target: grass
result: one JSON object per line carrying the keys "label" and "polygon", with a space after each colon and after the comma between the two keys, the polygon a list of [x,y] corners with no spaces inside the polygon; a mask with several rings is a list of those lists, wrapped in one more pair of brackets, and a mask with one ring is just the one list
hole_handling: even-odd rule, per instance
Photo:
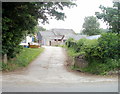
{"label": "grass", "polygon": [[82,55],[86,54],[85,53],[84,51],[76,52],[75,49],[71,48],[67,48],[66,47],[68,56],[75,58],[76,57]]}
{"label": "grass", "polygon": [[7,64],[2,64],[2,70],[5,71],[12,71],[17,69],[20,68],[28,66],[38,55],[44,51],[44,48],[24,48],[21,52],[21,53],[17,55],[17,57],[11,60],[9,60]]}
{"label": "grass", "polygon": [[[82,72],[85,72],[93,74],[102,75],[108,75],[110,71],[114,71],[113,72],[117,70],[120,66],[120,59],[116,60],[117,59],[106,59],[106,62],[104,63],[99,60],[94,60],[96,59],[92,60],[90,61],[92,62],[89,62],[87,67],[83,68],[79,68],[78,66],[73,66],[73,65],[69,67],[73,70],[78,70]],[[84,53],[82,52],[76,53],[74,49],[72,48],[67,48],[68,57],[69,56],[74,58],[82,54],[84,55]]]}
{"label": "grass", "polygon": [[74,49],[70,48],[67,49],[68,56],[70,56],[74,57],[79,56],[79,53],[76,53]]}
{"label": "grass", "polygon": [[65,48],[67,46],[63,45],[59,45],[57,46]]}
{"label": "grass", "polygon": [[92,60],[92,63],[89,62],[88,66],[84,68],[80,68],[77,66],[71,66],[71,69],[74,70],[78,70],[82,72],[85,72],[93,74],[102,75],[109,75],[110,71],[113,72],[118,71],[118,69],[120,66],[118,63],[120,63],[120,59],[116,61],[111,62],[113,61],[105,63],[101,63],[101,62],[96,60]]}

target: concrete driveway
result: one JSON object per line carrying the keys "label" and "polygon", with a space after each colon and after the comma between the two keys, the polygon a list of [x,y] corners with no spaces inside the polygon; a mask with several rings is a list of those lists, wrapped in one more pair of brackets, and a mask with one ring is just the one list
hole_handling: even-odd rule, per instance
{"label": "concrete driveway", "polygon": [[101,76],[89,75],[82,73],[77,73],[71,72],[66,69],[64,65],[67,59],[66,56],[65,51],[63,48],[59,47],[55,47],[45,46],[45,51],[39,56],[26,68],[18,71],[6,73],[3,73],[2,79],[3,87],[4,88],[2,88],[4,92],[118,92],[118,78],[116,77],[110,77],[112,76],[107,77]]}

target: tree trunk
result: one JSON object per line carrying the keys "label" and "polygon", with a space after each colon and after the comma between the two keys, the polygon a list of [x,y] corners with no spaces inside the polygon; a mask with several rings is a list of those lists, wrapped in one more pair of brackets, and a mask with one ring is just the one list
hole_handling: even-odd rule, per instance
{"label": "tree trunk", "polygon": [[6,64],[7,64],[7,54],[3,54],[5,55],[2,55],[2,62]]}

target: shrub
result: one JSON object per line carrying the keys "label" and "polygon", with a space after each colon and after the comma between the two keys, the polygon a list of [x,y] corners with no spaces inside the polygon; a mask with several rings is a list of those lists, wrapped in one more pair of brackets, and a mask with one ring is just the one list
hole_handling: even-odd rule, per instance
{"label": "shrub", "polygon": [[71,47],[71,43],[74,39],[73,38],[69,38],[66,42],[66,45],[69,49]]}
{"label": "shrub", "polygon": [[80,52],[82,49],[86,40],[87,39],[81,39],[77,41],[77,46],[76,44],[75,50],[76,52]]}
{"label": "shrub", "polygon": [[111,33],[105,33],[103,34],[102,34],[100,38],[98,40],[94,39],[96,40],[80,39],[79,41],[75,41],[73,40],[69,41],[69,50],[70,48],[69,53],[70,55],[76,57],[74,56],[84,55],[86,60],[89,62],[88,67],[87,67],[81,70],[88,72],[96,74],[108,74],[106,73],[112,70],[115,70],[119,68],[120,68],[120,50],[119,52],[120,46],[120,36],[119,34]]}
{"label": "shrub", "polygon": [[104,34],[98,39],[98,43],[97,44],[93,44],[93,46],[91,43],[91,47],[88,43],[90,42],[86,43],[88,44],[85,48],[86,58],[91,59],[92,58],[93,59],[97,59],[101,61],[103,63],[105,63],[107,58],[116,59],[120,58],[119,57],[119,53],[120,55],[119,51],[119,47],[120,47],[118,42],[119,38],[118,35],[111,33],[106,33],[108,34]]}
{"label": "shrub", "polygon": [[113,33],[106,33],[108,34],[104,34],[101,36],[102,37],[98,39],[99,46],[101,49],[101,53],[100,53],[103,59],[104,57],[104,59],[107,58],[118,59],[120,54],[119,50],[120,46],[119,42],[120,38],[117,34]]}

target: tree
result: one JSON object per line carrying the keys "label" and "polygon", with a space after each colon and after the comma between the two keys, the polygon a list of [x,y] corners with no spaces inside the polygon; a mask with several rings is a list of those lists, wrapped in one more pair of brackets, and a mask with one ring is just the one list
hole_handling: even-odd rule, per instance
{"label": "tree", "polygon": [[44,27],[40,26],[36,27],[38,28],[38,31],[46,31],[46,29]]}
{"label": "tree", "polygon": [[89,17],[85,17],[83,25],[83,28],[82,33],[88,35],[95,35],[100,34],[100,30],[99,27],[100,25],[96,18],[97,17],[91,16],[87,16]]}
{"label": "tree", "polygon": [[66,14],[62,12],[63,8],[66,7],[70,8],[70,7],[75,5],[74,3],[70,2],[3,2],[2,5],[2,52],[3,58],[5,54],[7,55],[8,59],[12,58],[16,56],[16,54],[20,52],[20,45],[19,45],[22,40],[26,34],[29,34],[34,33],[35,27],[38,23],[38,18],[41,23],[48,23],[48,22],[50,18],[54,18],[58,20],[65,20],[63,19],[67,16],[64,15]]}
{"label": "tree", "polygon": [[109,28],[109,30],[115,33],[118,33],[119,35],[120,31],[120,2],[113,2],[113,7],[105,7],[101,5],[100,8],[102,12],[100,13],[101,12],[97,12],[95,13],[98,19],[101,19],[108,24]]}

